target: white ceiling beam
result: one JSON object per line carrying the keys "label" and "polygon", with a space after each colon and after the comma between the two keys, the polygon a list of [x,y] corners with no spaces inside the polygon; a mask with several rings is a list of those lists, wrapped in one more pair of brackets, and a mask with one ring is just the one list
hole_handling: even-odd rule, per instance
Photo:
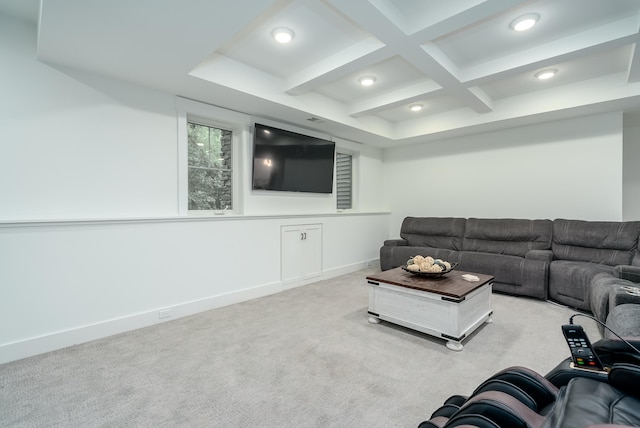
{"label": "white ceiling beam", "polygon": [[456,64],[446,55],[432,42],[428,42],[420,45],[421,49],[431,58],[441,66],[439,68],[445,71],[440,78],[444,79],[448,79],[453,78],[456,83],[461,81],[459,77],[460,71]]}
{"label": "white ceiling beam", "polygon": [[530,0],[490,0],[482,1],[474,0],[468,2],[474,4],[464,4],[459,1],[455,1],[443,2],[440,13],[437,11],[426,16],[414,17],[414,21],[413,28],[409,32],[413,41],[431,41],[469,26],[483,20],[504,12],[529,1]]}
{"label": "white ceiling beam", "polygon": [[432,135],[464,129],[466,127],[473,127],[511,121],[523,121],[530,120],[538,116],[559,117],[572,111],[581,110],[581,115],[592,114],[623,109],[625,105],[636,105],[640,99],[640,83],[624,84],[624,73],[619,73],[544,90],[503,99],[496,102],[494,111],[485,115],[474,115],[465,109],[455,110],[432,116],[429,120],[414,119],[397,125],[394,138],[400,140]]}
{"label": "white ceiling beam", "polygon": [[370,3],[377,9],[395,26],[404,32],[409,28],[409,21],[407,18],[397,7],[391,0],[369,0]]}
{"label": "white ceiling beam", "polygon": [[366,31],[395,51],[426,76],[442,86],[450,88],[450,94],[460,99],[477,113],[484,113],[491,110],[488,104],[463,85],[455,75],[456,71],[446,67],[452,65],[450,61],[440,58],[440,61],[428,52],[429,48],[425,49],[418,46],[399,28],[384,15],[384,11],[377,8],[368,0],[351,0],[347,2],[338,0],[329,0],[337,9],[350,18]]}
{"label": "white ceiling beam", "polygon": [[460,79],[467,84],[479,85],[491,82],[508,75],[532,70],[572,60],[578,58],[633,43],[640,39],[637,29],[637,17],[622,19],[608,24],[578,33],[544,44],[471,67],[460,71]]}
{"label": "white ceiling beam", "polygon": [[402,105],[411,103],[425,97],[427,95],[434,95],[442,91],[442,87],[433,81],[421,82],[411,85],[386,93],[368,98],[360,102],[352,104],[349,108],[348,113],[350,116],[357,117],[369,114],[373,114],[377,112]]}
{"label": "white ceiling beam", "polygon": [[640,81],[640,47],[638,43],[635,43],[631,55],[627,75],[627,82],[636,82]]}
{"label": "white ceiling beam", "polygon": [[[636,82],[640,81],[640,47],[638,43],[635,43],[632,49],[629,61],[627,77],[627,82]],[[636,29],[640,28],[640,15],[636,17]]]}
{"label": "white ceiling beam", "polygon": [[347,114],[345,105],[315,92],[311,92],[297,96],[288,95],[280,90],[281,79],[270,74],[256,69],[222,55],[214,55],[210,60],[197,67],[188,75],[193,78],[215,83],[258,98],[285,108],[290,108],[308,117],[313,116],[364,131],[370,128],[375,128],[374,134],[389,139],[393,131],[392,124],[382,119],[374,117],[358,118],[351,117]]}
{"label": "white ceiling beam", "polygon": [[487,97],[478,97],[474,92],[469,90],[466,86],[462,85],[457,76],[457,68],[449,69],[448,66],[453,66],[449,59],[443,56],[437,55],[439,51],[431,48],[436,46],[424,46],[420,47],[409,44],[409,45],[402,47],[400,51],[402,56],[415,67],[443,87],[447,88],[449,94],[457,98],[470,108],[477,113],[486,113],[491,111],[490,102],[487,102]]}
{"label": "white ceiling beam", "polygon": [[373,38],[367,38],[359,43],[341,51],[309,67],[294,74],[287,79],[285,83],[285,92],[291,95],[298,95],[315,89],[322,85],[338,80],[361,69],[377,63],[393,55],[393,52],[386,48],[384,44]]}
{"label": "white ceiling beam", "polygon": [[475,97],[479,100],[485,105],[487,106],[487,112],[489,111],[493,111],[493,100],[485,91],[480,88],[476,86],[477,87],[472,87],[468,88],[469,91],[473,93]]}

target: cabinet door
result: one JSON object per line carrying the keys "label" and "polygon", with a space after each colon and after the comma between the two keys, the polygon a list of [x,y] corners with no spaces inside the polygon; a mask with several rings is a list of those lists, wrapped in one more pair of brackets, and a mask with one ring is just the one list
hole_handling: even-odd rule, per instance
{"label": "cabinet door", "polygon": [[301,242],[301,254],[302,258],[301,263],[301,279],[306,279],[320,276],[322,271],[322,229],[321,225],[308,225],[302,230],[303,234],[303,239]]}
{"label": "cabinet door", "polygon": [[286,282],[298,279],[300,278],[302,270],[301,265],[301,243],[304,236],[301,227],[297,226],[284,226],[281,230],[281,281]]}
{"label": "cabinet door", "polygon": [[298,281],[320,276],[322,271],[322,224],[313,224],[311,225],[302,225],[282,226],[281,231],[281,279],[283,283]]}

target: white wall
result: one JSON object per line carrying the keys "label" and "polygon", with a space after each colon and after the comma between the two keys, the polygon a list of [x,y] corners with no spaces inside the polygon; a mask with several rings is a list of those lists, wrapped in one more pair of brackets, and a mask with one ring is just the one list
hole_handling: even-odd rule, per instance
{"label": "white wall", "polygon": [[175,215],[177,190],[176,129],[174,98],[168,95],[74,71],[58,69],[35,60],[35,28],[0,16],[0,56],[4,60],[0,74],[0,115],[0,220],[49,219],[165,215]]}
{"label": "white wall", "polygon": [[640,220],[640,112],[636,112],[631,114],[624,114],[624,121],[623,176],[623,219],[626,221],[636,221]]}
{"label": "white wall", "polygon": [[[380,243],[386,238],[388,215],[364,212],[337,215],[333,200],[313,196],[253,194],[246,179],[239,184],[244,193],[245,216],[218,218],[179,218],[179,178],[178,115],[176,96],[93,75],[40,63],[35,58],[35,27],[0,16],[0,94],[0,288],[0,325],[12,327],[0,329],[0,363],[92,339],[160,322],[159,313],[168,308],[173,318],[283,290],[280,278],[280,229],[281,225],[323,223],[322,279],[356,270],[377,259]],[[368,148],[359,153],[360,209],[370,211],[383,206],[376,195],[381,179],[372,180],[372,190],[364,179],[376,175],[382,160],[382,151]],[[242,145],[250,144],[249,134],[243,130]],[[251,150],[242,150],[243,162],[247,161]]]}
{"label": "white wall", "polygon": [[358,215],[338,214],[331,216],[318,216],[217,219],[181,219],[150,221],[62,222],[26,224],[0,224],[0,281],[2,285],[0,304],[0,325],[12,327],[0,329],[0,363],[160,322],[159,312],[169,309],[172,319],[229,304],[282,291],[284,287],[280,280],[280,228],[284,225],[322,223],[323,230],[322,279],[354,271],[377,259],[380,243],[385,239],[388,216],[383,214]]}
{"label": "white wall", "polygon": [[385,187],[384,198],[393,209],[390,224],[390,236],[398,236],[402,219],[408,215],[421,216],[498,217],[531,218],[573,218],[587,220],[622,220],[622,113],[611,113],[494,132],[385,151],[384,164]]}
{"label": "white wall", "polygon": [[[37,61],[35,57],[35,28],[0,15],[0,53],[3,59],[0,83],[2,114],[0,118],[0,195],[4,196],[0,209],[0,220],[111,218],[173,216],[179,214],[178,191],[177,102],[176,96],[74,70],[59,68]],[[210,112],[225,123],[242,115],[241,149],[244,171],[236,185],[244,191],[241,199],[244,213],[252,215],[275,214],[335,213],[335,195],[315,195],[278,192],[254,192],[250,190],[251,157],[251,137],[249,125],[253,119],[268,123],[272,122],[210,106],[195,112],[206,114]],[[382,150],[360,146],[360,173],[366,177],[382,163]],[[366,184],[360,195],[360,211],[380,210],[383,206],[375,191],[369,191]],[[292,128],[298,132],[332,138],[299,128]],[[337,145],[350,144],[342,141]]]}

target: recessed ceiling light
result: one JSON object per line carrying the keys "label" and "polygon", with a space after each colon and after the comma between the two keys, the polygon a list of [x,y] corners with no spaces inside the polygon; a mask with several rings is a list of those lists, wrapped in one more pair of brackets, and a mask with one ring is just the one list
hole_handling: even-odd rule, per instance
{"label": "recessed ceiling light", "polygon": [[377,79],[373,76],[364,76],[359,78],[359,81],[362,86],[370,86],[374,84],[376,80]]}
{"label": "recessed ceiling light", "polygon": [[517,31],[525,31],[533,27],[537,22],[540,16],[537,14],[531,13],[533,14],[527,14],[519,17],[512,21],[510,25],[513,30]]}
{"label": "recessed ceiling light", "polygon": [[292,40],[294,36],[294,32],[291,29],[283,27],[279,27],[281,28],[277,28],[272,31],[272,35],[277,42],[282,43],[288,43]]}
{"label": "recessed ceiling light", "polygon": [[420,111],[423,109],[423,105],[421,104],[414,104],[409,106],[410,110],[415,112]]}
{"label": "recessed ceiling light", "polygon": [[545,80],[550,78],[554,76],[557,72],[557,70],[555,69],[548,69],[539,72],[535,74],[535,77],[541,80]]}

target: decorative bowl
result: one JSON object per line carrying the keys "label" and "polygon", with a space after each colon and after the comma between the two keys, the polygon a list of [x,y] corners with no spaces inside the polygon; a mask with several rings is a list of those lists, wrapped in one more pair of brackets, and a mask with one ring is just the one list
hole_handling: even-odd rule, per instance
{"label": "decorative bowl", "polygon": [[444,271],[438,272],[420,272],[412,271],[407,268],[407,265],[402,265],[402,269],[408,272],[417,276],[425,277],[430,278],[436,278],[448,273],[452,271],[459,264],[457,263],[451,263],[451,267],[448,269]]}

